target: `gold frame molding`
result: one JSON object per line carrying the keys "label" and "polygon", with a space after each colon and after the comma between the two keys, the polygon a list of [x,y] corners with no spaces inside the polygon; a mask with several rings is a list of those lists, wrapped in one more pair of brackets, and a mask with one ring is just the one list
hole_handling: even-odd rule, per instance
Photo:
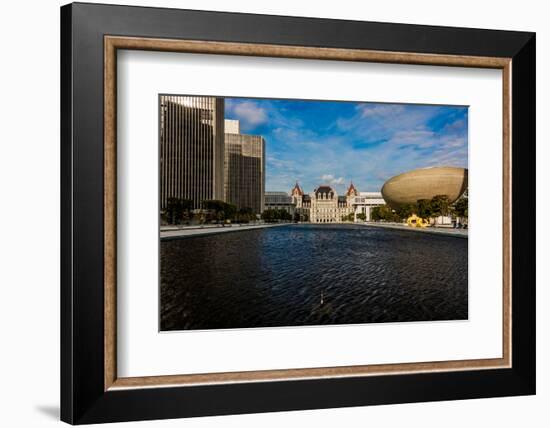
{"label": "gold frame molding", "polygon": [[[105,391],[113,389],[176,386],[188,386],[206,384],[292,380],[314,378],[356,377],[360,376],[505,368],[511,367],[511,337],[512,333],[511,304],[511,185],[512,181],[511,158],[511,58],[485,57],[374,51],[363,50],[239,43],[110,36],[104,36],[104,387]],[[116,267],[116,173],[116,111],[117,49],[175,52],[308,59],[467,67],[501,69],[503,84],[503,256],[503,320],[502,324],[503,346],[501,358],[390,364],[274,370],[119,378],[117,374]]]}

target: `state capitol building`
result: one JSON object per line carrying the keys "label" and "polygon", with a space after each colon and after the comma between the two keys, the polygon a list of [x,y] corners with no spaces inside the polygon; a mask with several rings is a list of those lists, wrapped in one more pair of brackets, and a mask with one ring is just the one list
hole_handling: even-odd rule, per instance
{"label": "state capitol building", "polygon": [[357,215],[363,214],[366,221],[370,221],[370,208],[384,204],[381,194],[377,192],[358,192],[352,182],[344,195],[338,195],[337,191],[329,185],[322,184],[307,195],[297,182],[289,194],[282,192],[265,192],[265,209],[284,209],[293,215],[298,212],[302,221],[308,221],[314,223],[339,223],[345,221],[351,214],[354,221],[358,221]]}

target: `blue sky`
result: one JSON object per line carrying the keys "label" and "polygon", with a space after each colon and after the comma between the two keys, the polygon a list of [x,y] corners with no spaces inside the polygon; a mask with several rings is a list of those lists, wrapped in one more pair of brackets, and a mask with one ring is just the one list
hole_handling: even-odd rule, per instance
{"label": "blue sky", "polygon": [[369,103],[262,99],[226,98],[225,107],[225,118],[240,120],[241,133],[262,135],[266,142],[266,191],[289,191],[297,180],[307,193],[321,184],[330,184],[341,194],[352,180],[359,191],[379,191],[383,183],[392,176],[412,169],[433,166],[449,166],[468,167],[468,107]]}

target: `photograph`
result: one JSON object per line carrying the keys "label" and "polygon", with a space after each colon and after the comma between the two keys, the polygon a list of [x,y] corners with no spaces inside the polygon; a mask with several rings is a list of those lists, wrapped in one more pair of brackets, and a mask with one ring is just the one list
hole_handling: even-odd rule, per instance
{"label": "photograph", "polygon": [[[271,5],[235,3],[174,2],[82,3],[24,6],[20,19],[7,19],[7,49],[19,52],[7,70],[8,132],[9,166],[5,188],[17,198],[6,206],[9,255],[22,254],[20,263],[5,263],[15,273],[4,282],[9,293],[5,325],[22,322],[7,331],[15,340],[8,357],[8,388],[24,399],[9,408],[7,426],[115,423],[181,424],[184,417],[189,423],[258,426],[359,426],[365,422],[426,428],[426,411],[434,421],[447,420],[451,408],[455,426],[476,425],[486,415],[505,428],[540,419],[548,397],[537,388],[550,372],[539,367],[541,311],[537,311],[540,288],[537,249],[546,211],[537,181],[540,148],[550,147],[537,141],[537,102],[541,44],[548,35],[542,14],[522,5],[502,9],[458,7],[449,15],[435,1],[423,7],[409,2],[342,5],[330,2],[307,6],[296,1]],[[29,122],[29,99],[46,106]],[[37,348],[47,357],[23,366]],[[37,380],[27,393],[21,374]],[[32,194],[39,210],[25,209]],[[33,316],[21,316],[19,301]],[[39,79],[28,76],[41,64]],[[49,272],[57,291],[46,285]],[[38,31],[20,31],[21,23]]]}
{"label": "photograph", "polygon": [[321,100],[248,98],[175,94],[158,94],[159,143],[159,327],[160,331],[203,330],[468,320],[468,106],[383,103]]}

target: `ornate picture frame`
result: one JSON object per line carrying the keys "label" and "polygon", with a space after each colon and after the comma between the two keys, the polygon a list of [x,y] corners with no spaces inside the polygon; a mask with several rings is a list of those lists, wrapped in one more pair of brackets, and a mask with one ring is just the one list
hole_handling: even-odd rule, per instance
{"label": "ornate picture frame", "polygon": [[[515,216],[514,205],[533,213],[535,204],[535,35],[531,33],[257,15],[74,3],[61,8],[61,252],[61,420],[75,424],[336,407],[535,394],[535,224]],[[117,216],[117,50],[154,51],[400,64],[433,65],[497,69],[502,71],[503,223],[502,358],[325,367],[162,376],[124,377],[117,376]]]}

